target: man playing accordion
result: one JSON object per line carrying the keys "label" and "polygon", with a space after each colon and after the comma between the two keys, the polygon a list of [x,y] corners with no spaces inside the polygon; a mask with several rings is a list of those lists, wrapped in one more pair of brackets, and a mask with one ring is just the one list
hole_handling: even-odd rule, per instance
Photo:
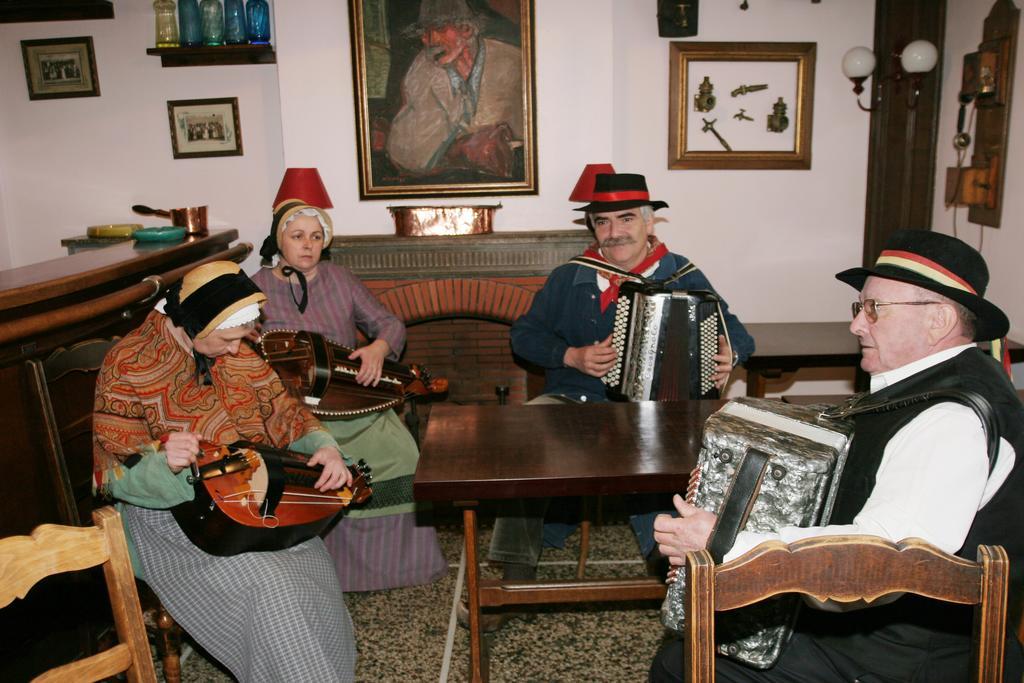
{"label": "man playing accordion", "polygon": [[[897,410],[855,414],[853,440],[839,483],[829,526],[802,528],[786,527],[771,535],[740,531],[726,561],[772,537],[788,543],[803,537],[831,534],[873,534],[894,541],[917,536],[945,551],[973,560],[979,544],[1003,544],[1010,558],[1011,594],[1018,594],[1024,574],[1024,468],[1015,455],[1024,448],[1024,409],[1003,367],[975,346],[974,341],[1000,340],[1010,328],[1004,312],[983,298],[989,277],[982,255],[958,239],[926,230],[895,231],[873,267],[848,269],[835,276],[860,291],[850,328],[861,344],[861,367],[871,375],[871,400],[902,399],[935,390],[974,392],[989,401],[1000,438],[994,464],[989,461],[985,430],[975,411],[957,402],[919,402]],[[719,681],[967,681],[971,639],[971,612],[906,595],[887,604],[845,613],[803,609],[792,638],[773,667],[761,672],[720,656],[716,668]],[[716,515],[690,505],[677,495],[674,503],[681,517],[658,516],[654,533],[661,552],[679,565],[688,551],[706,547]],[[683,681],[682,642],[674,639],[662,648],[651,667],[650,681]],[[1021,643],[1008,633],[1004,680],[1021,681]]]}
{"label": "man playing accordion", "polygon": [[[544,394],[531,403],[590,402],[607,400],[606,384],[600,379],[616,364],[617,356],[611,339],[621,275],[571,263],[556,268],[536,295],[528,312],[516,321],[510,332],[513,353],[545,370]],[[670,252],[654,235],[654,211],[668,206],[664,201],[651,200],[642,174],[590,173],[601,168],[589,165],[576,188],[584,187],[582,193],[574,192],[570,199],[590,202],[577,210],[584,211],[596,242],[583,254],[591,260],[653,280],[665,280],[690,264],[689,259]],[[557,545],[572,531],[543,526],[548,499],[512,500],[497,518],[488,559],[503,563],[506,580],[534,578],[544,536]],[[733,366],[753,354],[754,341],[722,300],[721,309],[732,347],[719,337],[713,380],[722,389]],[[714,290],[700,270],[694,268],[667,286],[674,290]],[[653,548],[652,515],[645,519],[638,517],[634,525],[643,556],[647,557]],[[485,628],[498,626],[493,621],[484,623]]]}

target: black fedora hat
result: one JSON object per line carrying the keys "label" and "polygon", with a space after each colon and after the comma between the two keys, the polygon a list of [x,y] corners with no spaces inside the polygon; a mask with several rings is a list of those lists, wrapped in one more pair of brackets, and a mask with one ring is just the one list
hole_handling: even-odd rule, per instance
{"label": "black fedora hat", "polygon": [[606,173],[596,175],[592,200],[588,205],[574,209],[591,213],[601,213],[621,210],[648,204],[654,210],[668,207],[667,203],[650,199],[644,175],[629,173]]}
{"label": "black fedora hat", "polygon": [[974,341],[985,341],[1003,338],[1009,330],[1009,319],[999,308],[983,298],[989,279],[989,272],[981,254],[959,239],[940,233],[924,230],[898,230],[891,235],[873,268],[852,268],[836,274],[837,279],[861,291],[868,275],[906,282],[938,293],[963,305],[977,316]]}

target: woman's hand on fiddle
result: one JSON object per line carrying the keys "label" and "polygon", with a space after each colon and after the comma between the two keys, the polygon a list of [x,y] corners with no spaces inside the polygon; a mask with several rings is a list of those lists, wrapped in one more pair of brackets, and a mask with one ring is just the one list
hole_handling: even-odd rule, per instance
{"label": "woman's hand on fiddle", "polygon": [[200,436],[190,432],[169,432],[164,440],[163,447],[170,470],[175,474],[196,462],[200,447]]}
{"label": "woman's hand on fiddle", "polygon": [[390,350],[389,344],[381,338],[371,343],[354,351],[348,358],[352,360],[361,359],[360,368],[356,376],[357,383],[364,386],[377,386],[382,375],[383,362]]}
{"label": "woman's hand on fiddle", "polygon": [[716,515],[685,502],[677,493],[673,498],[674,505],[680,516],[658,515],[654,523],[654,537],[660,553],[669,558],[670,564],[678,566],[685,564],[685,556],[687,552],[705,548],[716,521]]}
{"label": "woman's hand on fiddle", "polygon": [[337,489],[352,484],[352,475],[342,458],[341,453],[335,448],[327,446],[317,450],[308,461],[309,466],[323,465],[323,472],[313,487],[322,492]]}

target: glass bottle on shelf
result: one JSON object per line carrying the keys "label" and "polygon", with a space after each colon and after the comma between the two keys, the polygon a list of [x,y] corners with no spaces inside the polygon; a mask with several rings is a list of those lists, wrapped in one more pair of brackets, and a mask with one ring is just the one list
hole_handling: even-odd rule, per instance
{"label": "glass bottle on shelf", "polygon": [[200,14],[198,0],[179,0],[178,15],[180,32],[179,33],[180,43],[182,47],[198,47],[202,45],[202,34]]}
{"label": "glass bottle on shelf", "polygon": [[224,16],[223,7],[220,0],[201,0],[200,6],[203,46],[220,46],[224,44]]}
{"label": "glass bottle on shelf", "polygon": [[248,34],[246,18],[243,0],[224,0],[224,17],[225,21],[224,42],[230,45],[243,44],[248,44]]}
{"label": "glass bottle on shelf", "polygon": [[178,27],[175,15],[175,0],[154,0],[153,5],[155,13],[155,47],[160,48],[180,47]]}
{"label": "glass bottle on shelf", "polygon": [[246,5],[246,11],[249,35],[249,43],[256,45],[266,45],[270,43],[270,16],[268,4],[266,0],[247,0]]}

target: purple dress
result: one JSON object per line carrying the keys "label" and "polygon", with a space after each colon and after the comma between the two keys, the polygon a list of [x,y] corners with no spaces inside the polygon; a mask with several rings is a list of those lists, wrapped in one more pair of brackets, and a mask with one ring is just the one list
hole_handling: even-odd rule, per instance
{"label": "purple dress", "polygon": [[[347,592],[376,590],[426,583],[441,577],[447,569],[435,532],[412,497],[412,481],[418,456],[416,443],[394,411],[390,411],[342,420],[323,421],[324,426],[335,436],[344,454],[353,460],[364,459],[372,468],[374,494],[364,507],[350,509],[323,539],[334,560],[342,589]],[[371,292],[346,268],[327,262],[319,263],[316,276],[308,282],[309,306],[302,314],[294,301],[301,299],[301,291],[294,277],[291,283],[279,279],[270,268],[264,268],[251,277],[269,298],[263,309],[263,331],[285,329],[314,331],[340,344],[354,348],[357,343],[357,328],[371,339],[384,339],[392,350],[388,358],[395,360],[405,346],[405,325],[378,302]]]}

